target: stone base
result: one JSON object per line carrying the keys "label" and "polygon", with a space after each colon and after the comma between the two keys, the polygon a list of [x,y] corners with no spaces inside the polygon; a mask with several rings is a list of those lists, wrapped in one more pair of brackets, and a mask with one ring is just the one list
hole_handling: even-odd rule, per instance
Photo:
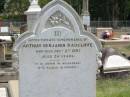
{"label": "stone base", "polygon": [[19,84],[18,80],[11,80],[7,83],[9,84],[9,88],[10,96],[13,97],[19,97]]}

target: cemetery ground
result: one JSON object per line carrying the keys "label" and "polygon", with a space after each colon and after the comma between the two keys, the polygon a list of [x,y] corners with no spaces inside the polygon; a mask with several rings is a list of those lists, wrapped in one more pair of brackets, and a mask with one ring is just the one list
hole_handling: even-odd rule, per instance
{"label": "cemetery ground", "polygon": [[[96,87],[97,85],[96,93],[96,97],[130,97],[129,94],[130,96],[130,74],[129,72],[129,76],[126,77],[125,75],[120,75],[122,76],[118,78],[117,76],[112,77],[102,78],[102,77],[97,79],[97,83]],[[117,49],[119,52],[125,52],[123,53],[127,54],[127,56],[130,56],[130,45],[128,46],[124,46],[126,47],[122,46],[118,47],[114,46],[113,48]],[[7,86],[7,83],[2,83],[1,82],[0,87]],[[10,51],[9,49],[8,51]],[[125,77],[122,77],[123,76]]]}
{"label": "cemetery ground", "polygon": [[[97,86],[96,84],[97,88],[96,93],[96,97],[130,97],[129,94],[130,96],[130,72],[128,76],[123,75],[116,77],[118,76],[108,77],[103,78],[103,77],[97,79]],[[6,83],[0,83],[0,87],[8,87],[8,84]]]}
{"label": "cemetery ground", "polygon": [[[97,79],[97,87],[96,94],[97,92],[97,97],[130,97],[130,72],[128,76],[125,75],[127,74],[117,75],[119,74],[114,74],[114,76],[112,75],[109,77],[101,78]],[[121,46],[122,45],[118,46],[113,46],[113,48],[114,48],[121,53],[125,53],[127,58],[129,55],[130,57],[130,45],[126,46]]]}
{"label": "cemetery ground", "polygon": [[130,97],[130,75],[128,76],[126,78],[126,76],[122,78],[112,77],[114,78],[101,78],[97,79],[97,90],[96,94],[97,92],[97,97]]}

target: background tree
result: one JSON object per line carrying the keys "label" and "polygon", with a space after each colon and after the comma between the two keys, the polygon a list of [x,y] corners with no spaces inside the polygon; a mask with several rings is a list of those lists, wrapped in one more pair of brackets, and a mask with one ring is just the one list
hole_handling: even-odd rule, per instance
{"label": "background tree", "polygon": [[80,14],[81,14],[82,10],[82,0],[64,0],[67,2]]}
{"label": "background tree", "polygon": [[[89,0],[89,8],[90,12],[91,20],[95,20],[98,21],[96,20],[106,21],[121,20],[125,20],[130,19],[130,0]],[[21,17],[25,14],[24,13],[28,8],[29,4],[29,0],[6,0],[5,11],[7,16],[12,17],[18,16]],[[82,11],[82,0],[64,0],[67,1],[71,6],[72,4],[72,6],[79,14],[80,15]],[[52,0],[39,0],[39,3],[42,8],[45,4],[46,4]],[[2,5],[0,9],[1,12],[3,9],[3,5]],[[4,2],[4,0],[1,0],[0,2]],[[4,3],[0,3],[1,4],[2,4]]]}
{"label": "background tree", "polygon": [[0,0],[0,13],[2,13],[4,9],[5,0]]}
{"label": "background tree", "polygon": [[29,4],[29,0],[10,0],[6,2],[5,7],[5,13],[9,18],[16,17],[22,18],[24,14],[24,13],[28,8]]}
{"label": "background tree", "polygon": [[[82,0],[65,0],[66,2],[73,6],[74,10],[75,8],[76,10],[79,14],[81,13],[82,5]],[[39,3],[41,7],[42,7],[49,2],[53,0],[39,0]]]}
{"label": "background tree", "polygon": [[39,4],[42,8],[44,6],[49,2],[53,0],[51,0],[39,0]]}
{"label": "background tree", "polygon": [[111,20],[109,21],[116,20],[126,20],[128,17],[129,12],[130,14],[130,0],[90,0],[90,7],[91,19],[94,20],[101,20],[105,21],[108,20],[106,21]]}

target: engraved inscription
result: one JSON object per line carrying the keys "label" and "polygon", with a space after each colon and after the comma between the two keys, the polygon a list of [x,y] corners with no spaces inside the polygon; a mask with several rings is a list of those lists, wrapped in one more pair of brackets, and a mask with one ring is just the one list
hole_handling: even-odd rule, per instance
{"label": "engraved inscription", "polygon": [[[79,53],[83,53],[83,50],[89,48],[89,49],[93,48],[93,44],[92,43],[87,41],[87,38],[61,38],[57,37],[59,38],[48,38],[42,39],[44,38],[34,39],[30,39],[28,43],[24,44],[23,47],[25,49],[30,49],[34,48],[34,52],[36,56],[37,56],[39,60],[35,60],[34,63],[36,69],[41,70],[56,70],[71,69],[75,70],[79,68],[79,65],[82,63],[81,60],[77,57],[81,54]],[[62,35],[60,31],[54,31],[53,36],[54,34],[54,37],[60,36]]]}

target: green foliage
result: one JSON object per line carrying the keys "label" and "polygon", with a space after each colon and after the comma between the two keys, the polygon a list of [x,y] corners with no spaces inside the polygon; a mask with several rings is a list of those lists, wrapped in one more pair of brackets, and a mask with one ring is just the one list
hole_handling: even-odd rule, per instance
{"label": "green foliage", "polygon": [[130,45],[125,48],[128,50],[130,50]]}
{"label": "green foliage", "polygon": [[42,7],[46,5],[47,3],[51,1],[52,0],[39,0],[39,5]]}
{"label": "green foliage", "polygon": [[[81,14],[82,4],[82,0],[65,0],[66,2],[73,6],[74,9],[80,14]],[[46,6],[44,5],[51,1],[53,0],[39,0],[39,3],[41,7]]]}
{"label": "green foliage", "polygon": [[2,13],[4,9],[4,6],[5,0],[0,0],[0,13]]}
{"label": "green foliage", "polygon": [[[102,20],[106,21],[111,20],[127,20],[129,16],[130,19],[130,0],[89,0],[89,8],[92,21],[93,20]],[[1,0],[0,2],[0,6],[1,8],[2,7],[1,9],[0,7],[0,13],[1,11],[2,13],[3,9],[3,5],[5,5],[5,10],[6,14],[5,15],[13,17],[14,16],[19,16],[24,14],[24,11],[26,11],[29,5],[29,0],[6,0],[6,3],[4,2],[5,0]],[[82,1],[84,0],[66,0],[64,1],[68,2],[80,15],[82,11]],[[44,5],[51,1],[52,0],[39,0],[39,3],[41,7],[46,6]]]}
{"label": "green foliage", "polygon": [[64,0],[71,5],[79,14],[81,14],[82,8],[82,0]]}
{"label": "green foliage", "polygon": [[91,18],[94,20],[126,20],[128,18],[128,14],[130,14],[130,0],[90,0],[90,8]]}
{"label": "green foliage", "polygon": [[121,79],[117,79],[113,78],[114,79],[103,79],[97,80],[97,97],[130,97],[130,79],[128,78]]}
{"label": "green foliage", "polygon": [[5,6],[6,4],[5,9],[5,10],[4,14],[10,18],[13,17],[11,18],[15,17],[13,18],[18,17],[22,17],[20,16],[24,15],[24,11],[26,11],[27,10],[29,5],[29,1],[27,0],[11,0],[8,2],[6,2]]}

